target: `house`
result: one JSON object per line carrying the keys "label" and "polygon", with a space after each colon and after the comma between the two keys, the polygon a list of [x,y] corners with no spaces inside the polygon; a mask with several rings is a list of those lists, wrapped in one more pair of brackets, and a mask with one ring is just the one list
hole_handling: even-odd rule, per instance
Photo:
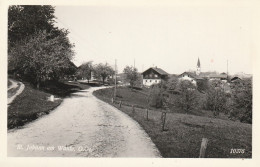
{"label": "house", "polygon": [[216,80],[227,81],[228,75],[226,73],[222,73],[220,74],[213,74],[209,75],[208,79],[209,77],[209,80]]}
{"label": "house", "polygon": [[142,75],[143,81],[143,85],[148,87],[154,84],[157,84],[161,82],[162,80],[166,80],[167,79],[169,74],[160,68],[154,67],[152,67],[148,69],[143,72]]}
{"label": "house", "polygon": [[188,80],[195,85],[197,85],[197,81],[200,79],[204,79],[199,76],[195,74],[197,73],[189,72],[184,72],[178,76],[178,79],[181,80]]}
{"label": "house", "polygon": [[202,79],[206,77],[202,77],[201,70],[201,68],[200,59],[198,58],[196,69],[196,72],[184,72],[178,76],[179,80],[188,80],[195,85],[197,85],[197,81],[200,79]]}

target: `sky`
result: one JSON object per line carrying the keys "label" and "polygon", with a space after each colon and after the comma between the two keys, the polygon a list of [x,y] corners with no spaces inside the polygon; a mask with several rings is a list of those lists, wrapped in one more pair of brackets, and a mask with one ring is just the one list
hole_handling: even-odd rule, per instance
{"label": "sky", "polygon": [[228,63],[228,70],[230,74],[241,72],[252,74],[252,40],[253,36],[251,32],[252,26],[252,13],[250,8],[245,6],[219,5],[215,6],[199,5],[153,6],[91,6],[56,6],[55,14],[58,27],[68,29],[70,33],[69,37],[71,42],[75,44],[75,56],[73,61],[78,67],[82,62],[92,61],[95,63],[108,63],[113,67],[116,59],[118,71],[121,73],[126,65],[135,66],[141,72],[153,66],[156,66],[171,74],[179,74],[185,71],[196,70],[197,60],[200,59],[201,67],[202,72],[209,71],[226,72]]}

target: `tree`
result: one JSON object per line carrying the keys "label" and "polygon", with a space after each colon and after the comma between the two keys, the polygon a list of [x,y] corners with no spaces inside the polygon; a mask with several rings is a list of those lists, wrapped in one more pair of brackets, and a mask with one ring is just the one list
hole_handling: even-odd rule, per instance
{"label": "tree", "polygon": [[214,112],[214,116],[220,115],[219,114],[219,112],[225,112],[227,109],[227,104],[226,106],[227,100],[227,96],[224,90],[224,86],[222,82],[223,81],[219,81],[215,80],[217,81],[210,81],[209,84],[209,88],[207,89],[206,96],[206,109],[210,110]]}
{"label": "tree", "polygon": [[126,66],[123,71],[126,75],[126,79],[130,84],[131,88],[134,88],[132,87],[136,84],[135,83],[138,79],[138,75],[137,68],[136,68],[132,66]]}
{"label": "tree", "polygon": [[158,84],[155,84],[150,87],[149,95],[148,98],[149,106],[159,108],[163,108],[166,103],[167,105],[168,101],[167,92],[168,90],[167,83],[163,81]]}
{"label": "tree", "polygon": [[58,34],[59,32],[58,27],[54,28],[55,18],[54,14],[55,10],[53,6],[47,5],[14,5],[9,7],[8,12],[8,42],[9,46],[13,47],[15,43],[20,41],[27,37],[44,30],[48,33],[52,32],[53,38],[57,32]]}
{"label": "tree", "polygon": [[242,122],[248,123],[252,123],[252,80],[250,79],[245,79],[233,84],[232,87],[232,95],[231,97],[233,102],[232,109],[230,113],[230,117],[233,118],[237,118]]}
{"label": "tree", "polygon": [[29,5],[21,6],[10,6],[8,10],[8,70],[20,74],[24,78],[26,78],[33,83],[37,84],[38,88],[41,82],[48,80],[57,80],[67,74],[71,74],[75,72],[76,68],[74,64],[71,61],[73,57],[74,53],[73,49],[74,45],[69,42],[68,35],[68,30],[58,28],[54,26],[55,20],[54,11],[54,7],[50,6]]}
{"label": "tree", "polygon": [[19,73],[30,81],[37,84],[38,89],[41,83],[47,80],[56,80],[64,76],[65,72],[70,70],[72,68],[70,60],[73,58],[74,53],[72,49],[74,47],[69,41],[67,37],[67,31],[62,31],[63,33],[57,37],[53,38],[48,38],[52,35],[44,31],[39,32],[30,36],[23,41],[21,41],[15,44],[13,48],[12,46],[9,53],[9,59],[10,63],[14,65]]}
{"label": "tree", "polygon": [[77,73],[77,76],[82,78],[86,78],[88,81],[88,83],[91,78],[91,74],[93,71],[93,67],[92,63],[94,62],[90,61],[88,62],[86,62],[79,66]]}
{"label": "tree", "polygon": [[198,94],[196,87],[194,84],[187,80],[181,80],[178,84],[178,88],[177,88],[180,93],[176,98],[172,99],[173,101],[172,103],[178,107],[182,108],[184,111],[189,112],[198,108],[199,107]]}
{"label": "tree", "polygon": [[101,78],[103,84],[104,84],[106,79],[107,79],[107,77],[114,75],[115,72],[112,67],[107,64],[108,63],[104,64],[101,63],[97,65],[94,68],[94,74],[96,78]]}

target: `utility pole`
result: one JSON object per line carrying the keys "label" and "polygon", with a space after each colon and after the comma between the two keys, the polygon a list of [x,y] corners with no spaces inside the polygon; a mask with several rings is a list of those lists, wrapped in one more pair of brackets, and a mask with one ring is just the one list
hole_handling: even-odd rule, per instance
{"label": "utility pole", "polygon": [[227,61],[227,82],[228,80],[228,59]]}
{"label": "utility pole", "polygon": [[117,78],[117,74],[116,76],[117,72],[117,67],[116,63],[117,65],[117,60],[115,58],[115,81],[114,94],[114,99],[116,99],[116,92]]}
{"label": "utility pole", "polygon": [[134,60],[134,69],[135,67],[135,58]]}

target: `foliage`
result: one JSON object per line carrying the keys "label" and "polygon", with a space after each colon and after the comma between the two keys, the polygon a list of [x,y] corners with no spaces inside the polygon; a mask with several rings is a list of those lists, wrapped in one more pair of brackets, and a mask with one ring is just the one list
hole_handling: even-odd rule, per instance
{"label": "foliage", "polygon": [[210,81],[209,83],[209,87],[206,93],[206,109],[211,110],[213,111],[215,116],[220,114],[218,113],[226,111],[228,106],[226,105],[227,103],[227,96],[224,90],[224,86],[222,82],[217,80],[215,81]]}
{"label": "foliage", "polygon": [[232,109],[230,113],[230,117],[233,118],[238,118],[241,122],[252,123],[252,80],[250,79],[245,79],[233,84],[232,87],[232,97],[233,105]]}
{"label": "foliage", "polygon": [[176,90],[177,86],[179,81],[178,78],[173,76],[174,77],[169,78],[165,84],[166,84],[166,85],[169,90]]}
{"label": "foliage", "polygon": [[206,92],[209,88],[209,81],[207,79],[203,79],[201,80],[197,80],[197,87],[198,91],[202,92]]}
{"label": "foliage", "polygon": [[100,63],[101,64],[97,64],[94,68],[94,74],[96,78],[98,78],[102,79],[103,85],[105,81],[109,76],[115,75],[114,74],[115,72],[112,67],[107,64],[108,63],[104,64]]}
{"label": "foliage", "polygon": [[178,98],[174,98],[174,101],[171,100],[171,104],[172,103],[178,107],[179,107],[185,111],[188,112],[198,109],[199,105],[198,93],[194,84],[187,80],[181,80],[178,85],[178,90],[180,93],[178,96]]}
{"label": "foliage", "polygon": [[167,87],[166,82],[160,82],[162,83],[152,85],[150,88],[149,94],[148,98],[149,106],[157,108],[163,108],[165,103],[169,102],[166,100],[168,100],[167,95]]}
{"label": "foliage", "polygon": [[88,83],[91,78],[91,72],[93,72],[93,68],[92,61],[88,61],[90,62],[86,62],[79,66],[78,70],[77,71],[77,77],[84,78],[86,78],[88,81]]}
{"label": "foliage", "polygon": [[8,70],[19,74],[21,77],[26,78],[33,83],[37,83],[38,87],[42,81],[50,80],[57,80],[61,78],[66,74],[73,74],[76,70],[76,66],[70,61],[73,57],[73,50],[74,45],[69,42],[68,36],[68,30],[55,28],[54,26],[55,20],[54,11],[54,7],[50,6],[29,5],[21,6],[10,6],[8,10]]}
{"label": "foliage", "polygon": [[53,38],[49,38],[51,34],[44,31],[41,31],[37,33],[16,44],[10,48],[9,57],[9,63],[16,67],[16,70],[23,76],[29,79],[31,82],[39,84],[47,80],[56,80],[64,76],[64,72],[68,71],[72,68],[70,60],[73,56],[73,52],[72,49],[73,45],[69,43],[67,36],[68,31],[64,31],[60,36]]}
{"label": "foliage", "polygon": [[27,37],[44,30],[48,33],[52,32],[52,36],[53,35],[60,32],[58,29],[54,27],[55,19],[54,13],[55,11],[54,7],[47,5],[42,6],[38,5],[14,5],[9,7],[8,12],[8,42],[11,47],[16,43],[22,40]]}
{"label": "foliage", "polygon": [[136,68],[132,66],[126,66],[123,71],[126,75],[126,79],[130,84],[131,88],[133,88],[133,87],[138,80],[138,75],[137,68]]}

